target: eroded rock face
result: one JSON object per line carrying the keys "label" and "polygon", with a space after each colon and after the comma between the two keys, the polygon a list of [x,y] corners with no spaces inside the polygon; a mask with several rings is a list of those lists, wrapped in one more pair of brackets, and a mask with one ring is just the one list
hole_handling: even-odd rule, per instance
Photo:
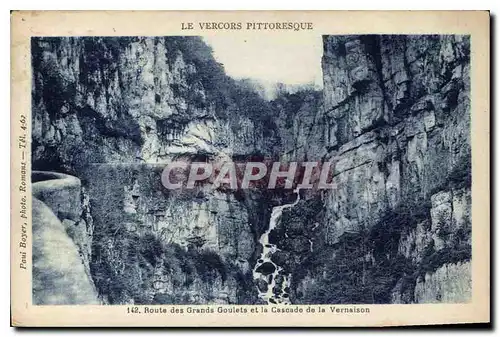
{"label": "eroded rock face", "polygon": [[[197,37],[167,37],[77,38],[33,38],[33,164],[41,168],[53,165],[61,166],[70,171],[76,166],[99,162],[162,162],[172,154],[187,153],[212,153],[246,154],[258,151],[267,153],[273,145],[274,139],[269,125],[258,120],[258,110],[253,115],[241,110],[238,102],[232,99],[228,88],[235,86],[234,81],[228,78],[212,57],[209,47]],[[242,118],[234,118],[235,113]]]}
{"label": "eroded rock face", "polygon": [[[198,37],[70,38],[33,38],[33,123],[32,162],[34,168],[49,168],[83,177],[83,199],[67,199],[62,205],[69,205],[68,210],[86,209],[83,216],[90,225],[90,244],[85,244],[85,265],[89,267],[101,295],[110,303],[251,303],[254,299],[251,273],[258,235],[263,229],[268,210],[262,192],[243,194],[208,189],[195,190],[195,194],[169,193],[161,185],[161,171],[167,162],[180,158],[190,161],[240,160],[255,155],[272,157],[278,144],[274,122],[270,119],[271,106],[256,93],[226,76],[221,65],[215,61],[208,46]],[[69,228],[79,228],[76,215],[63,220]],[[75,242],[80,242],[80,231],[75,231]],[[60,200],[62,193],[55,193]]]}
{"label": "eroded rock face", "polygon": [[422,37],[390,36],[352,36],[346,37],[328,36],[324,38],[325,54],[323,59],[325,111],[329,125],[327,145],[338,150],[329,153],[336,168],[334,181],[337,187],[328,204],[334,234],[333,241],[346,230],[373,226],[387,210],[394,209],[401,203],[415,203],[429,198],[431,193],[442,186],[451,175],[466,171],[470,164],[470,117],[468,41],[465,37],[435,36]]}
{"label": "eroded rock face", "polygon": [[194,246],[216,251],[235,259],[249,260],[255,249],[250,208],[258,206],[258,195],[249,194],[238,196],[238,201],[233,193],[224,193],[209,186],[186,191],[168,190],[161,185],[162,165],[128,164],[120,165],[91,165],[82,177],[89,180],[88,189],[93,206],[93,215],[104,224],[120,224],[120,228],[129,233],[156,233],[164,242],[175,243],[183,247]]}
{"label": "eroded rock face", "polygon": [[466,303],[470,301],[472,292],[471,263],[468,262],[453,264],[446,264],[439,268],[434,273],[426,274],[424,278],[418,280],[415,289],[415,299],[416,303]]}
{"label": "eroded rock face", "polygon": [[[435,284],[429,288],[437,289],[439,283],[448,290],[454,281],[465,293],[472,290],[466,286],[467,270],[462,279],[443,277],[440,267],[470,261],[470,119],[469,38],[462,36],[323,36],[324,50],[323,62],[324,88],[323,94],[326,159],[334,165],[333,181],[335,188],[318,195],[305,195],[309,202],[287,211],[275,234],[283,249],[292,255],[286,264],[287,272],[292,272],[292,303],[386,303],[392,301],[403,303],[425,301],[423,281],[426,274]],[[297,250],[296,244],[303,237],[307,237],[311,252]],[[311,204],[320,204],[317,214],[307,214]],[[342,274],[349,268],[352,274]]]}
{"label": "eroded rock face", "polygon": [[[253,157],[300,161],[330,161],[334,167],[333,178],[334,189],[320,192],[301,191],[301,202],[286,211],[269,237],[280,250],[270,258],[290,276],[290,299],[292,303],[405,303],[460,300],[453,287],[467,294],[467,266],[470,260],[470,122],[469,37],[460,36],[351,36],[325,36],[323,61],[324,92],[310,91],[279,97],[273,102],[264,102],[257,93],[248,91],[226,76],[205,45],[198,38],[46,38],[34,40],[33,127],[33,168],[56,167],[82,178],[81,218],[91,224],[92,250],[90,266],[95,283],[110,303],[256,303],[256,288],[250,273],[260,253],[258,239],[268,225],[272,207],[282,203],[286,196],[253,191],[238,193],[201,187],[188,193],[165,190],[161,185],[161,170],[166,162],[177,159],[238,161]],[[67,216],[66,225],[73,226],[74,219]]]}
{"label": "eroded rock face", "polygon": [[167,190],[162,186],[161,177],[164,165],[152,164],[95,164],[82,171],[82,178],[86,183],[90,200],[95,227],[93,235],[92,274],[99,289],[104,289],[110,303],[215,303],[250,303],[254,300],[251,293],[245,294],[251,287],[243,282],[251,282],[251,271],[260,221],[255,213],[259,210],[264,218],[266,210],[260,193],[239,195],[213,189],[209,186],[190,190]]}
{"label": "eroded rock face", "polygon": [[293,94],[288,94],[280,95],[272,102],[275,109],[278,133],[280,142],[279,155],[280,159],[284,161],[320,161],[326,153],[326,149],[324,144],[325,136],[323,131],[324,127],[322,100],[321,92],[307,89]]}

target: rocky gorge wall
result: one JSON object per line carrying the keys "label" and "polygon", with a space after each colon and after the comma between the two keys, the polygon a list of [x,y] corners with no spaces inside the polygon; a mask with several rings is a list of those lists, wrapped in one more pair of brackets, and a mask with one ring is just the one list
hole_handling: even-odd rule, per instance
{"label": "rocky gorge wall", "polygon": [[251,271],[263,249],[258,240],[268,227],[273,207],[289,202],[290,194],[255,190],[233,192],[201,186],[190,192],[168,191],[161,185],[161,171],[166,162],[178,159],[189,161],[243,161],[249,158],[291,161],[331,161],[335,189],[319,192],[303,190],[298,204],[286,209],[268,239],[278,249],[270,259],[290,277],[290,303],[407,303],[467,301],[470,297],[471,211],[469,37],[463,36],[323,36],[323,91],[305,90],[266,101],[258,93],[229,78],[203,41],[197,37],[39,38],[32,39],[33,87],[32,112],[32,169],[66,172],[79,178],[86,225],[90,224],[87,236],[70,236],[77,247],[85,247],[90,273],[102,303],[233,303],[260,303]]}
{"label": "rocky gorge wall", "polygon": [[334,189],[306,199],[284,214],[282,225],[277,228],[276,241],[282,250],[275,258],[292,273],[293,303],[396,303],[466,301],[470,298],[471,286],[470,263],[471,255],[470,182],[470,117],[469,40],[467,36],[382,36],[324,36],[323,74],[324,78],[324,108],[326,159],[335,166],[333,177]]}
{"label": "rocky gorge wall", "polygon": [[236,82],[225,75],[222,66],[215,61],[208,46],[199,37],[131,37],[109,38],[93,37],[69,38],[32,38],[33,87],[33,129],[32,133],[33,163],[36,167],[60,166],[69,171],[88,163],[115,162],[164,162],[176,154],[239,155],[260,152],[270,156],[275,142],[272,125],[261,122],[269,118],[269,109],[258,94],[236,86]]}
{"label": "rocky gorge wall", "polygon": [[111,165],[93,164],[81,175],[88,183],[89,194],[93,196],[92,214],[100,226],[94,233],[92,274],[98,288],[103,289],[111,303],[216,303],[223,304],[251,303],[257,300],[252,288],[251,270],[254,263],[259,224],[265,222],[267,204],[259,193],[231,194],[205,187],[182,191],[165,189],[161,184],[161,176],[164,166],[160,164],[119,164]]}
{"label": "rocky gorge wall", "polygon": [[[215,61],[209,48],[199,37],[135,37],[105,38],[95,37],[69,38],[32,38],[33,83],[32,106],[32,164],[34,169],[47,170],[69,173],[82,179],[82,191],[89,199],[89,212],[93,230],[90,237],[91,252],[88,256],[92,276],[103,302],[112,304],[119,303],[254,303],[256,299],[250,267],[258,253],[255,243],[266,222],[266,216],[272,206],[260,192],[239,193],[198,190],[187,196],[167,193],[161,184],[161,172],[166,163],[179,158],[186,161],[223,161],[241,160],[247,156],[272,157],[279,143],[271,116],[271,106],[255,92],[226,76],[222,66]],[[83,241],[76,237],[76,245],[84,245]]]}

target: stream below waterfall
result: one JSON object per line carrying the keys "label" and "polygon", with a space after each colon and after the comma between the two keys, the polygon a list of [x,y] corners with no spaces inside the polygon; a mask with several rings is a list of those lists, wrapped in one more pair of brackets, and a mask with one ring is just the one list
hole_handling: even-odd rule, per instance
{"label": "stream below waterfall", "polygon": [[269,304],[290,304],[289,294],[290,280],[290,275],[285,273],[282,267],[276,265],[271,259],[272,254],[279,250],[276,245],[269,243],[269,234],[273,231],[281,217],[284,210],[293,207],[299,202],[300,198],[299,188],[294,190],[297,195],[297,199],[292,203],[273,207],[268,228],[261,236],[259,241],[263,248],[262,253],[253,270],[253,277],[256,282],[258,291],[258,296]]}

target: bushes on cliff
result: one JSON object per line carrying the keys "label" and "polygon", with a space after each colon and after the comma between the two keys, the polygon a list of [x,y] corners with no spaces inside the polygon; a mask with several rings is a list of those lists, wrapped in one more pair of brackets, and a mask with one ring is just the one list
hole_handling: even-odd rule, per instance
{"label": "bushes on cliff", "polygon": [[472,177],[472,170],[471,157],[470,152],[457,161],[449,173],[447,174],[442,183],[437,185],[430,192],[430,196],[440,191],[445,190],[457,189],[471,187]]}
{"label": "bushes on cliff", "polygon": [[319,107],[317,106],[321,99],[322,92],[315,90],[312,88],[304,88],[301,90],[299,90],[293,93],[288,92],[285,90],[277,90],[277,97],[271,102],[275,110],[279,111],[283,111],[287,114],[283,116],[286,128],[291,128],[293,125],[293,117],[297,115],[304,106],[306,101],[310,101],[314,106],[310,108],[315,112]]}
{"label": "bushes on cliff", "polygon": [[416,283],[419,278],[424,279],[427,273],[433,273],[442,266],[448,264],[454,264],[465,261],[470,261],[472,257],[471,254],[471,246],[466,243],[460,242],[436,251],[433,242],[427,245],[422,253],[422,260],[417,264],[411,264],[409,269],[405,270],[401,282],[401,287],[398,291],[406,298],[407,303],[412,303],[414,300],[414,292]]}
{"label": "bushes on cliff", "polygon": [[305,260],[294,267],[294,277],[293,281],[296,285],[308,275],[314,275],[315,282],[303,291],[296,294],[298,301],[304,303],[322,303],[327,304],[342,303],[346,304],[361,303],[390,303],[391,297],[391,292],[399,280],[406,275],[411,275],[415,270],[411,262],[398,253],[399,240],[403,231],[429,216],[430,205],[426,203],[410,206],[405,204],[385,214],[376,225],[369,230],[363,230],[357,233],[345,233],[334,247],[326,245],[317,249]]}
{"label": "bushes on cliff", "polygon": [[217,274],[221,276],[223,281],[225,281],[227,277],[227,271],[226,266],[219,255],[213,251],[205,250],[199,251],[194,251],[193,258],[195,262],[197,273],[201,276],[203,280],[208,281],[214,278],[214,276],[217,277]]}
{"label": "bushes on cliff", "polygon": [[471,157],[469,152],[469,155],[463,157],[455,166],[450,173],[448,178],[450,186],[454,188],[470,187],[472,178],[471,177],[471,171],[472,167],[471,162]]}
{"label": "bushes on cliff", "polygon": [[[169,295],[175,296],[175,291],[190,288],[195,280],[205,283],[209,289],[216,280],[226,281],[233,268],[227,265],[217,253],[204,249],[191,248],[187,250],[174,243],[164,243],[152,233],[147,233],[140,235],[133,233],[122,233],[114,238],[114,242],[99,240],[95,240],[92,259],[91,270],[95,283],[101,294],[105,294],[109,303],[116,304],[127,303],[131,298],[136,303],[146,304],[151,303],[156,292],[153,288],[153,282],[158,279],[155,275],[155,271],[165,276],[168,281],[174,288],[174,293]],[[155,300],[160,301],[161,296]]]}
{"label": "bushes on cliff", "polygon": [[406,260],[401,256],[388,256],[374,261],[372,254],[374,243],[370,238],[369,233],[361,233],[355,235],[342,237],[338,245],[334,250],[330,248],[329,253],[320,252],[316,261],[306,261],[302,266],[316,266],[309,273],[317,276],[312,284],[302,292],[297,292],[295,297],[302,303],[335,304],[380,303],[389,303],[391,292],[399,278],[408,267]]}
{"label": "bushes on cliff", "polygon": [[436,251],[433,244],[428,245],[423,253],[422,259],[413,275],[415,278],[419,276],[424,277],[426,273],[432,273],[445,264],[455,264],[459,262],[471,260],[471,247],[469,244],[460,242],[450,246],[448,246]]}
{"label": "bushes on cliff", "polygon": [[[268,132],[268,128],[274,128],[274,123],[272,118],[273,112],[272,108],[266,100],[260,96],[256,88],[243,81],[236,81],[226,75],[223,65],[215,60],[211,47],[206,44],[200,37],[167,37],[164,44],[173,56],[180,51],[185,62],[189,64],[193,64],[196,68],[196,72],[189,75],[187,79],[188,84],[191,86],[198,82],[201,83],[206,95],[205,103],[200,100],[200,97],[194,97],[194,90],[188,90],[185,92],[181,92],[179,87],[174,88],[178,93],[188,96],[188,102],[194,103],[199,107],[203,108],[205,104],[211,104],[215,105],[215,110],[218,117],[228,119],[232,118],[231,114],[239,115],[250,118],[257,124],[263,126],[264,132]],[[172,57],[168,60],[173,61],[176,59]]]}

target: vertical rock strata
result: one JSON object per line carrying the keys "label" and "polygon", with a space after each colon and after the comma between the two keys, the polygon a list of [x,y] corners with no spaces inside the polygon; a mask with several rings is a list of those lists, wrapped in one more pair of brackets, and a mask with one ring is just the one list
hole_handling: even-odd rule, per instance
{"label": "vertical rock strata", "polygon": [[323,91],[304,90],[265,101],[259,94],[225,75],[222,66],[215,61],[209,48],[198,37],[36,38],[32,40],[33,85],[32,100],[32,169],[64,171],[81,179],[77,214],[56,212],[49,195],[41,199],[54,215],[41,206],[43,219],[64,225],[82,257],[82,270],[87,270],[102,302],[112,304],[135,303],[260,303],[252,272],[262,248],[257,241],[268,225],[272,207],[284,202],[287,195],[253,190],[233,192],[201,186],[190,192],[168,191],[161,186],[161,170],[169,160],[226,161],[260,158],[303,161],[331,161],[334,167],[334,189],[315,193],[303,190],[300,202],[284,211],[268,241],[279,249],[270,258],[289,276],[291,303],[391,303],[464,302],[471,298],[471,200],[469,38],[465,36],[352,35],[323,37]]}
{"label": "vertical rock strata", "polygon": [[[465,36],[323,36],[324,54],[322,62],[324,79],[324,108],[326,159],[335,165],[333,181],[335,188],[307,201],[285,214],[277,239],[284,251],[277,258],[285,261],[293,275],[294,302],[299,303],[363,303],[464,301],[470,297],[471,288],[470,261],[471,257],[470,178],[470,81],[469,38]],[[308,240],[312,245],[313,253],[306,253]]]}
{"label": "vertical rock strata", "polygon": [[[111,38],[91,37],[69,38],[32,38],[33,83],[32,98],[32,163],[34,169],[66,172],[80,178],[86,192],[89,219],[94,224],[91,236],[90,271],[103,302],[112,304],[129,303],[251,303],[257,301],[251,270],[258,252],[255,243],[263,230],[271,207],[262,192],[237,193],[200,188],[185,195],[165,190],[160,180],[163,167],[171,160],[200,161],[229,161],[249,156],[272,157],[279,145],[272,117],[271,105],[254,92],[226,76],[221,65],[214,60],[210,49],[199,37],[131,37]],[[75,237],[77,247],[81,240]]]}

